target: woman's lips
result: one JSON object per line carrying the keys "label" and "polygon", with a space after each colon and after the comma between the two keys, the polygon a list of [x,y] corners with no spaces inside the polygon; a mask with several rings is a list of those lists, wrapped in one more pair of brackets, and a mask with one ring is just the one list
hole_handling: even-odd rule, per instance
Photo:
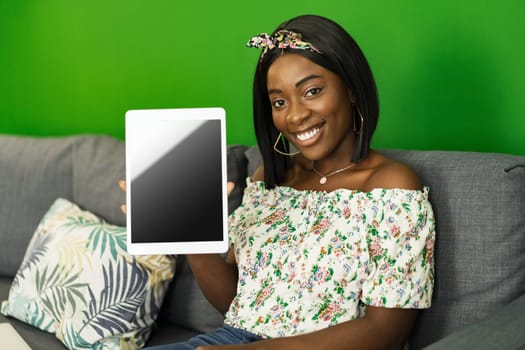
{"label": "woman's lips", "polygon": [[309,129],[305,131],[299,132],[294,134],[295,139],[297,144],[301,146],[307,146],[313,144],[318,138],[321,132],[321,129],[322,125],[320,125]]}
{"label": "woman's lips", "polygon": [[306,141],[310,139],[320,132],[320,128],[318,127],[317,127],[303,133],[300,133],[296,134],[296,138],[300,141]]}

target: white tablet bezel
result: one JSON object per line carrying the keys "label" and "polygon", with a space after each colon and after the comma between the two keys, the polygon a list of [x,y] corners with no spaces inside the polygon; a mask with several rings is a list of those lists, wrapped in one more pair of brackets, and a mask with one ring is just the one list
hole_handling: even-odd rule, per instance
{"label": "white tablet bezel", "polygon": [[[226,142],[225,109],[218,107],[211,108],[187,108],[167,109],[127,110],[125,117],[126,149],[126,199],[127,209],[126,213],[127,231],[127,252],[133,255],[198,254],[225,253],[228,249],[228,209],[227,186],[227,162],[226,158],[227,150]],[[176,123],[181,120],[220,120],[221,153],[222,195],[222,209],[223,213],[222,226],[222,240],[214,241],[157,242],[153,243],[132,243],[132,234],[131,217],[133,213],[133,205],[131,201],[131,189],[132,159],[134,155],[134,147],[140,147],[140,136],[137,136],[136,128],[140,127],[140,124],[147,122],[149,127],[154,124],[148,123],[158,123],[164,131],[166,123]]]}

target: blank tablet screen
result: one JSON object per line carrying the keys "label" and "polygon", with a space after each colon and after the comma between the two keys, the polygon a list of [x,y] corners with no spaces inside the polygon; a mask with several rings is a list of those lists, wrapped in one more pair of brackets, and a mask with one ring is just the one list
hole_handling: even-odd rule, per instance
{"label": "blank tablet screen", "polygon": [[126,152],[128,191],[128,223],[130,254],[153,254],[200,253],[225,251],[227,247],[226,222],[227,211],[225,189],[225,161],[224,118],[215,117],[216,109],[186,109],[182,110],[164,110],[132,111],[128,112],[126,122]]}

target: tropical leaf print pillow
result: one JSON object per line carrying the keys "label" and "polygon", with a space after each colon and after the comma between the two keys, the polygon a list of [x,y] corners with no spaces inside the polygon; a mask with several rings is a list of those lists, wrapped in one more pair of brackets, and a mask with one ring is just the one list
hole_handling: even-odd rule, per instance
{"label": "tropical leaf print pillow", "polygon": [[174,276],[175,260],[171,256],[131,256],[126,251],[126,229],[108,224],[93,214],[64,199],[57,199],[41,221],[31,240],[22,263],[13,281],[8,300],[2,303],[1,313],[16,318],[43,330],[52,333],[70,349],[136,349],[144,346],[158,313],[169,282]]}

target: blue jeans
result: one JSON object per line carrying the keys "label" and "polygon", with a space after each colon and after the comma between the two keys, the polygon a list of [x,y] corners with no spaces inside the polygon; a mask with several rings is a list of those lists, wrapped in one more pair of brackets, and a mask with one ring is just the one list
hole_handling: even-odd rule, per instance
{"label": "blue jeans", "polygon": [[213,332],[200,335],[190,339],[188,341],[145,348],[144,350],[148,349],[153,350],[192,350],[199,346],[212,345],[239,344],[250,343],[262,339],[262,338],[249,332],[225,325],[223,327],[219,328]]}

